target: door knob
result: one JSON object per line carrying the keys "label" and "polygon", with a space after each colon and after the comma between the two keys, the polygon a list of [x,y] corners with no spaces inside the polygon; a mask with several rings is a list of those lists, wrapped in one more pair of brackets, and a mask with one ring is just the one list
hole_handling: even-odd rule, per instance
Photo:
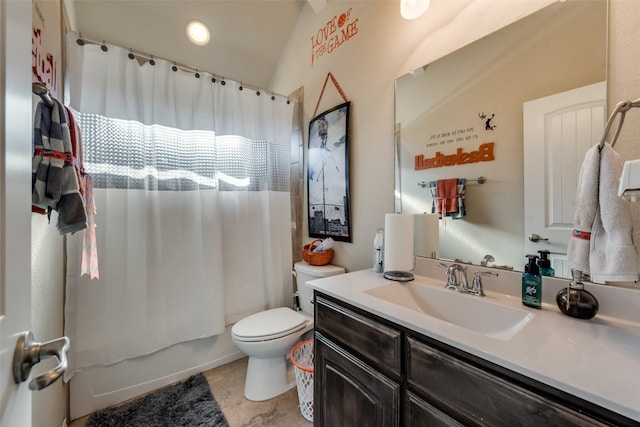
{"label": "door knob", "polygon": [[544,238],[537,234],[533,233],[528,236],[529,240],[533,242],[545,241],[549,241],[549,239],[548,238]]}
{"label": "door knob", "polygon": [[67,353],[70,347],[70,341],[66,336],[43,343],[35,342],[32,332],[28,331],[23,333],[18,339],[14,352],[13,365],[13,374],[15,383],[18,384],[27,380],[34,365],[47,358],[56,357],[60,363],[55,368],[31,380],[29,384],[29,389],[34,390],[40,390],[50,385],[58,379],[67,369]]}

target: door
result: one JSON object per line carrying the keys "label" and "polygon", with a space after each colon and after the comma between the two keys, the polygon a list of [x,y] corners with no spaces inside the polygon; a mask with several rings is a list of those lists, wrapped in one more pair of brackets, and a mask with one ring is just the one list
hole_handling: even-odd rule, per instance
{"label": "door", "polygon": [[30,286],[30,242],[31,142],[32,112],[30,63],[31,41],[31,0],[3,0],[0,4],[0,306],[0,427],[31,427],[31,396],[27,383],[15,384],[12,372],[13,353],[19,334],[29,330],[31,317]]}
{"label": "door", "polygon": [[606,82],[594,84],[523,103],[524,147],[524,173],[525,249],[527,254],[535,254],[541,250],[550,250],[552,264],[557,276],[571,277],[566,260],[567,247],[573,227],[574,210],[578,177],[586,151],[600,141],[605,123]]}
{"label": "door", "polygon": [[315,335],[314,406],[314,426],[369,427],[399,427],[400,385],[392,381],[321,334],[317,331]]}

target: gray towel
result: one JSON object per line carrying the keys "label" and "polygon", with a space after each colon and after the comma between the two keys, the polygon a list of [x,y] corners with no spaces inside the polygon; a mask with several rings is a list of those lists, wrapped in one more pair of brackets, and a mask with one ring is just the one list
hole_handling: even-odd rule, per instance
{"label": "gray towel", "polygon": [[87,228],[87,218],[83,199],[80,194],[77,176],[74,169],[72,147],[67,115],[64,108],[57,100],[53,99],[53,106],[49,107],[42,102],[38,103],[34,119],[34,134],[33,138],[34,154],[32,165],[32,204],[46,210],[50,214],[53,209],[58,212],[57,228],[60,234],[72,233]]}

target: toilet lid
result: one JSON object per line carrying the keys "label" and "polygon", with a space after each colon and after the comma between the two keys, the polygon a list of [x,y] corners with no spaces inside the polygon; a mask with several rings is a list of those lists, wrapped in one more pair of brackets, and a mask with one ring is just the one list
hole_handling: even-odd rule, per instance
{"label": "toilet lid", "polygon": [[243,341],[260,341],[277,338],[288,335],[300,329],[304,328],[306,321],[305,317],[287,307],[281,307],[260,312],[249,316],[236,323],[232,328],[232,334],[237,338]]}

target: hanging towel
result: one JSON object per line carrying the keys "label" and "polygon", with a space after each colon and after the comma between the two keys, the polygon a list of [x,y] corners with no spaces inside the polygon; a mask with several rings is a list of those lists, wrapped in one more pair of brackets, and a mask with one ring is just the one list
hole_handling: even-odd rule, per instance
{"label": "hanging towel", "polygon": [[636,250],[632,240],[632,219],[628,202],[617,196],[617,191],[622,165],[621,156],[606,142],[600,151],[597,145],[587,151],[579,176],[574,219],[574,228],[568,246],[568,260],[570,268],[577,269],[590,274],[592,282],[601,283],[619,281],[637,281],[639,276],[639,268]]}
{"label": "hanging towel", "polygon": [[459,219],[466,215],[465,197],[466,185],[466,179],[460,178],[453,178],[434,181],[429,182],[429,188],[432,199],[432,206],[431,213],[438,213],[440,219],[448,216],[454,219]]}
{"label": "hanging towel", "polygon": [[48,107],[42,101],[37,104],[34,120],[34,134],[33,138],[34,154],[32,165],[32,204],[47,211],[50,218],[51,210],[56,210],[58,214],[57,228],[60,234],[72,233],[87,228],[87,222],[84,204],[80,194],[77,176],[73,166],[74,160],[67,115],[64,108],[57,100],[53,99],[53,107]]}
{"label": "hanging towel", "polygon": [[71,110],[65,107],[69,121],[70,134],[73,154],[76,160],[74,164],[79,183],[79,190],[84,202],[87,219],[87,228],[84,229],[83,240],[83,247],[81,267],[81,275],[89,275],[91,279],[99,279],[99,266],[98,261],[95,216],[95,204],[93,196],[93,189],[92,178],[85,170],[83,164],[82,141],[80,129],[75,119]]}

